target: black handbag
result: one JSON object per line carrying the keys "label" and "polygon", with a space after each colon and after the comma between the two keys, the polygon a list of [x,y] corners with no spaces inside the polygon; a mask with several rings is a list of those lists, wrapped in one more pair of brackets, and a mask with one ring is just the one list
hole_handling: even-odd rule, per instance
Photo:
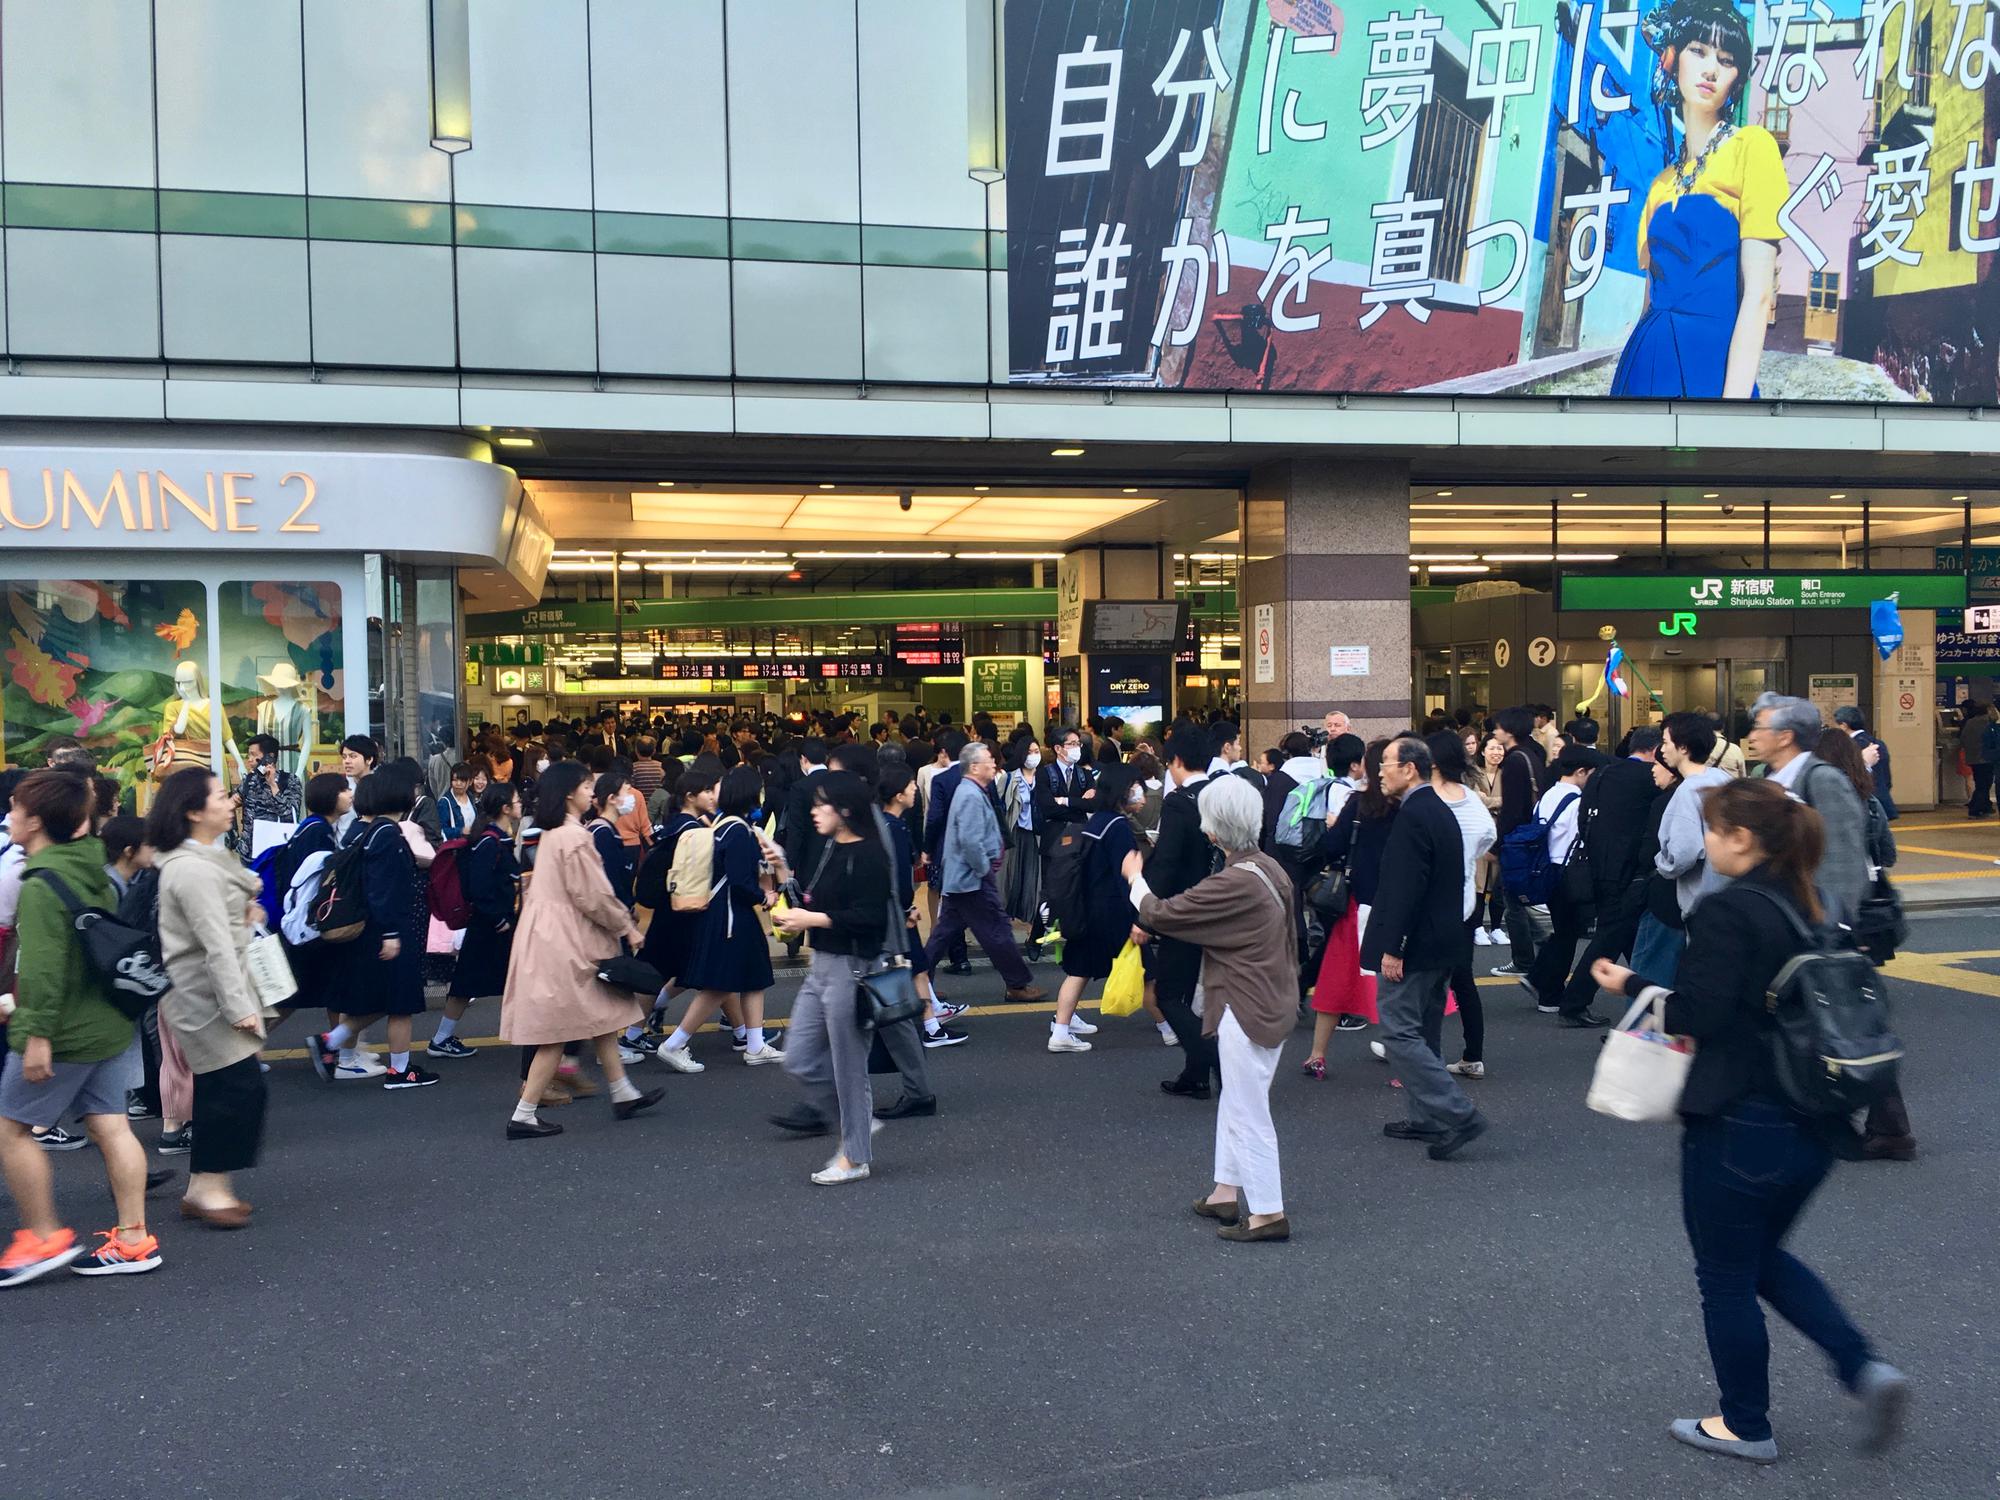
{"label": "black handbag", "polygon": [[[915,992],[915,974],[905,950],[885,949],[872,966],[857,974],[856,1014],[858,1026],[865,1035],[873,1035],[878,1029],[918,1018],[926,1009],[926,1001]],[[904,914],[897,904],[896,853],[887,831],[886,822],[878,818],[878,829],[887,858],[889,885],[885,942],[891,943],[907,934]]]}
{"label": "black handbag", "polygon": [[651,998],[657,996],[664,987],[664,978],[653,965],[635,956],[622,952],[597,962],[596,979],[610,987],[625,990]]}
{"label": "black handbag", "polygon": [[1855,947],[1878,967],[1892,960],[1903,943],[1907,941],[1909,930],[1902,899],[1884,872],[1878,870],[1867,893],[1859,904],[1851,929]]}
{"label": "black handbag", "polygon": [[1306,886],[1304,897],[1306,904],[1329,930],[1345,915],[1351,902],[1350,881],[1347,867],[1343,863],[1318,872]]}

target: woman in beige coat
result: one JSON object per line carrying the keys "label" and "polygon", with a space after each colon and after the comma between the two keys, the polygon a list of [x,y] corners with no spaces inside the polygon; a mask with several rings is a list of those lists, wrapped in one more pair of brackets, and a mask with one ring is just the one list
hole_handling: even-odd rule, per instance
{"label": "woman in beige coat", "polygon": [[176,771],[162,784],[149,812],[147,840],[158,850],[158,928],[165,965],[174,985],[159,1004],[162,1041],[175,1047],[193,1075],[191,1171],[181,1214],[217,1228],[238,1229],[248,1224],[252,1209],[235,1195],[230,1173],[254,1166],[263,1132],[268,1094],[257,1055],[265,1036],[264,1014],[247,978],[243,958],[261,914],[259,881],[220,842],[234,820],[235,804],[221,779],[205,767]]}
{"label": "woman in beige coat", "polygon": [[536,1049],[506,1134],[510,1140],[561,1134],[562,1126],[538,1120],[537,1106],[552,1082],[566,1043],[590,1038],[609,1085],[616,1119],[624,1119],[661,1101],[663,1088],[641,1093],[627,1077],[616,1046],[619,1033],[644,1019],[637,999],[597,981],[596,966],[626,943],[636,953],[644,936],[610,884],[592,838],[581,819],[593,808],[593,785],[586,767],[571,760],[553,764],[538,782],[537,822],[543,831],[516,930],[500,1017],[501,1040]]}

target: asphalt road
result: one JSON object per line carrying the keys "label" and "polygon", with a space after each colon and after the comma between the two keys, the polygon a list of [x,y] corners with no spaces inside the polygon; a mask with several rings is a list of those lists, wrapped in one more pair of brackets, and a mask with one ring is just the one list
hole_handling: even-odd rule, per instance
{"label": "asphalt road", "polygon": [[[1274,1096],[1295,1237],[1288,1245],[1222,1245],[1186,1205],[1209,1181],[1213,1109],[1157,1092],[1175,1057],[1141,1020],[1105,1022],[1091,1056],[1048,1056],[1040,1014],[973,1017],[974,1043],[930,1057],[944,1112],[887,1127],[872,1182],[831,1190],[807,1183],[828,1145],[776,1138],[763,1116],[791,1095],[780,1070],[743,1068],[709,1035],[699,1078],[645,1065],[670,1096],[654,1114],[615,1125],[602,1098],[555,1111],[568,1133],[542,1142],[501,1139],[516,1074],[511,1052],[439,1064],[445,1083],[418,1093],[319,1084],[301,1062],[278,1063],[265,1164],[243,1181],[259,1222],[240,1235],[185,1227],[156,1199],[168,1264],[153,1276],[91,1281],[62,1275],[5,1295],[0,1314],[9,1390],[0,1427],[0,1496],[13,1500],[141,1493],[239,1500],[332,1496],[1205,1497],[1382,1500],[1422,1497],[1975,1497],[1995,1494],[2000,1403],[1990,1354],[2000,1240],[2000,1139],[1986,1064],[2000,1051],[1997,985],[1981,958],[1930,962],[1901,1009],[1919,1162],[1840,1168],[1793,1240],[1917,1386],[1909,1439],[1886,1461],[1852,1455],[1845,1398],[1799,1337],[1774,1328],[1774,1418],[1785,1462],[1760,1472],[1687,1451],[1665,1437],[1667,1420],[1715,1408],[1676,1193],[1677,1130],[1615,1123],[1582,1106],[1593,1041],[1555,1029],[1509,986],[1488,989],[1490,1080],[1476,1086],[1494,1131],[1450,1164],[1379,1135],[1399,1101],[1357,1037],[1339,1036],[1327,1081],[1299,1076],[1304,1036],[1290,1043]],[[109,1219],[94,1152],[58,1157],[61,1203],[79,1227]],[[1919,921],[1916,945],[1935,954],[1989,952],[1990,922],[1960,913]],[[998,995],[984,971],[954,997]]]}

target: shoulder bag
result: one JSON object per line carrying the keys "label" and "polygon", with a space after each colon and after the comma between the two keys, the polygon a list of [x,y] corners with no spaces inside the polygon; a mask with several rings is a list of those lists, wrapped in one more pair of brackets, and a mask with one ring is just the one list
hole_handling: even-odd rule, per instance
{"label": "shoulder bag", "polygon": [[286,955],[284,942],[280,937],[266,930],[259,930],[243,952],[243,966],[246,982],[261,1008],[274,1008],[292,999],[298,992],[298,985]]}
{"label": "shoulder bag", "polygon": [[878,820],[877,828],[883,846],[889,873],[889,892],[886,908],[885,948],[872,965],[857,973],[856,1016],[863,1034],[873,1034],[881,1028],[917,1018],[925,1010],[925,1001],[917,994],[908,955],[895,942],[907,931],[896,898],[896,855],[884,824]]}

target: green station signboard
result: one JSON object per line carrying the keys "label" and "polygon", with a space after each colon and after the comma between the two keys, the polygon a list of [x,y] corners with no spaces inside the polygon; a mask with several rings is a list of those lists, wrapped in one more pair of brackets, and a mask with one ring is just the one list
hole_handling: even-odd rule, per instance
{"label": "green station signboard", "polygon": [[1675,611],[1805,609],[1865,609],[1875,601],[1895,595],[1902,608],[1962,608],[1966,601],[1966,578],[1958,573],[1819,572],[1815,573],[1782,573],[1657,575],[1564,573],[1560,578],[1558,608],[1564,611]]}

